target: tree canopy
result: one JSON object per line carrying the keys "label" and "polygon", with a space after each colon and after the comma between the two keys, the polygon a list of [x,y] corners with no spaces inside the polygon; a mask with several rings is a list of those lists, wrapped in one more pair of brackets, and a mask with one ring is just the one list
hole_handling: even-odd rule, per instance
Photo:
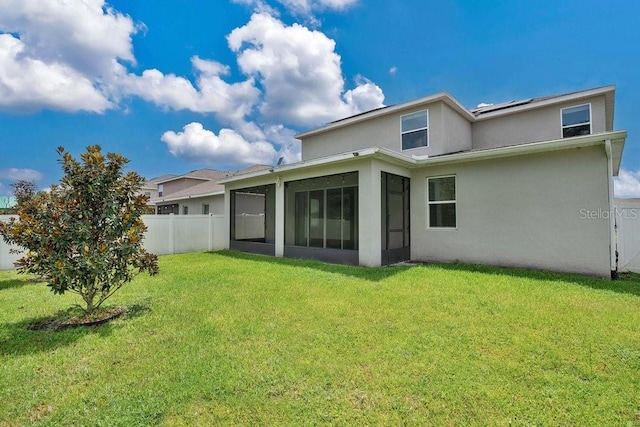
{"label": "tree canopy", "polygon": [[85,312],[91,313],[139,272],[145,271],[152,275],[158,272],[157,256],[147,252],[141,245],[146,228],[140,216],[145,212],[147,197],[140,190],[144,180],[137,172],[125,172],[126,158],[118,154],[110,153],[103,155],[100,146],[92,145],[77,160],[61,146],[57,150],[64,175],[60,183],[52,186],[49,191],[34,192],[34,188],[25,185],[15,188],[27,190],[16,196],[18,200],[16,208],[18,217],[0,223],[0,234],[6,242],[24,249],[27,253],[15,263],[19,272],[36,274],[45,280],[55,294],[76,293],[83,299]]}

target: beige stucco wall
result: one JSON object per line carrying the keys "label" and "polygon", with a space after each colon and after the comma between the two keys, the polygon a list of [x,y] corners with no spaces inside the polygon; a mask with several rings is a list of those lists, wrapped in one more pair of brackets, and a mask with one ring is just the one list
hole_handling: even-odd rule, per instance
{"label": "beige stucco wall", "polygon": [[159,185],[163,185],[163,197],[167,197],[174,193],[201,183],[206,182],[203,180],[188,178],[179,178]]}
{"label": "beige stucco wall", "polygon": [[[302,140],[302,160],[314,159],[370,147],[382,147],[409,155],[430,156],[444,154],[471,148],[471,123],[440,100],[428,105],[401,111],[341,128],[337,128],[331,131],[307,137]],[[429,146],[402,151],[401,142],[401,116],[428,109],[429,123]]]}
{"label": "beige stucco wall", "polygon": [[370,120],[361,123],[355,126],[347,126],[309,137],[303,139],[301,145],[301,155],[303,161],[356,150],[370,147],[383,146],[400,152],[400,127],[399,116],[385,116],[374,120]]}
{"label": "beige stucco wall", "polygon": [[447,105],[442,102],[442,127],[445,131],[438,151],[431,154],[444,154],[457,152],[471,149],[472,145],[472,136],[471,123]]}
{"label": "beige stucco wall", "polygon": [[[476,263],[567,271],[603,276],[610,276],[609,253],[609,224],[607,218],[585,219],[586,212],[606,212],[608,208],[607,162],[603,146],[583,149],[427,168],[413,171],[411,183],[411,253],[414,260]],[[427,198],[426,177],[455,174],[457,187],[457,229],[427,229]]]}
{"label": "beige stucco wall", "polygon": [[603,95],[582,100],[545,107],[488,119],[482,119],[472,124],[473,149],[481,149],[520,144],[525,143],[561,139],[562,135],[561,124],[561,109],[568,107],[591,103],[592,125],[592,133],[606,132],[605,117],[605,97]]}

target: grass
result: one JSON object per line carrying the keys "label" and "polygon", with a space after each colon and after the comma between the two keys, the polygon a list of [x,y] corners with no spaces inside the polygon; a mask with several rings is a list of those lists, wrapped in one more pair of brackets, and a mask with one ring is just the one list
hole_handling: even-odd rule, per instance
{"label": "grass", "polygon": [[106,303],[138,308],[126,315],[99,327],[51,331],[29,331],[28,326],[75,304],[74,296],[53,296],[46,287],[9,271],[0,273],[0,425],[356,425],[640,425],[640,275],[627,275],[619,282],[570,275],[459,265],[422,265],[381,268],[350,267],[221,252],[160,257],[161,273],[156,277],[140,276]]}

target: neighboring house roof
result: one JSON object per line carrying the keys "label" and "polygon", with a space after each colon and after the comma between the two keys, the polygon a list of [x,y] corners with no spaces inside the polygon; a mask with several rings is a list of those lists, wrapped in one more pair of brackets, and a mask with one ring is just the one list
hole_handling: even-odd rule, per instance
{"label": "neighboring house roof", "polygon": [[211,169],[198,169],[200,170],[195,170],[188,173],[180,176],[176,178],[189,178],[204,179],[211,180],[220,179],[229,175],[233,172],[224,171],[220,171]]}
{"label": "neighboring house roof", "polygon": [[319,134],[356,123],[381,117],[387,115],[429,104],[439,101],[443,102],[463,116],[470,122],[474,122],[499,116],[516,113],[555,104],[575,101],[599,95],[604,95],[607,113],[606,124],[607,131],[613,130],[613,110],[615,86],[611,85],[592,89],[556,95],[505,102],[498,104],[483,104],[483,106],[472,109],[468,109],[447,92],[443,92],[404,103],[376,109],[334,121],[318,128],[294,135],[299,139]]}
{"label": "neighboring house roof", "polygon": [[180,175],[167,174],[155,179],[155,184],[162,184],[173,181],[187,178],[192,179],[207,181],[220,179],[224,177],[228,176],[234,172],[226,171],[221,171],[210,169],[200,169],[198,170],[194,170],[184,174]]}
{"label": "neighboring house roof", "polygon": [[271,168],[272,166],[256,164],[237,171],[221,171],[210,169],[201,169],[192,171],[182,175],[165,175],[154,180],[156,185],[187,178],[202,181],[191,186],[175,192],[151,199],[148,203],[153,204],[195,198],[212,196],[220,194],[224,194],[224,186],[217,183],[222,179],[238,175],[248,174]]}
{"label": "neighboring house roof", "polygon": [[176,177],[178,175],[170,174],[166,174],[164,175],[150,179],[145,182],[145,187],[147,184],[152,185],[157,185],[157,183],[166,181]]}
{"label": "neighboring house roof", "polygon": [[158,197],[151,200],[151,202],[155,204],[159,203],[192,198],[205,197],[211,196],[219,194],[224,194],[224,186],[220,185],[215,181],[209,180],[170,194],[165,197]]}

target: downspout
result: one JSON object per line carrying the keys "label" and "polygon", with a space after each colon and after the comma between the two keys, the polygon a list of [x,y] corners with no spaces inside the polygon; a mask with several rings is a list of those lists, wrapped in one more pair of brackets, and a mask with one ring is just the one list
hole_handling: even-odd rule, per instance
{"label": "downspout", "polygon": [[610,248],[610,258],[611,280],[618,280],[617,251],[616,226],[616,217],[617,213],[615,208],[614,199],[613,163],[612,155],[611,140],[607,139],[605,142],[605,150],[607,158],[607,169],[608,191],[609,213]]}

